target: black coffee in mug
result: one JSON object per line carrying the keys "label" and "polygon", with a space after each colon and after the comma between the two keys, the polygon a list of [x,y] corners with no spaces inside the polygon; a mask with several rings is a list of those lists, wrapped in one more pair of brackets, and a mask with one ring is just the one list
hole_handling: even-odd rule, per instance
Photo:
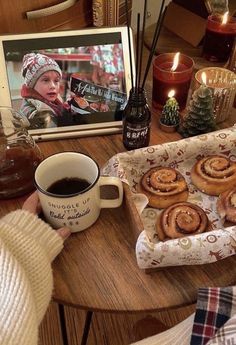
{"label": "black coffee in mug", "polygon": [[47,188],[47,191],[53,194],[62,195],[68,195],[82,192],[90,186],[90,182],[84,179],[74,177],[66,178],[68,177],[56,181]]}
{"label": "black coffee in mug", "polygon": [[[97,162],[85,154],[77,152],[67,152],[58,153],[45,158],[37,167],[35,173],[35,182],[45,219],[50,224],[56,229],[66,225],[70,228],[72,232],[77,232],[85,230],[94,224],[99,217],[101,209],[106,208],[113,208],[121,206],[123,199],[123,185],[121,181],[118,177],[110,176],[100,176],[100,170]],[[112,188],[116,187],[118,191],[118,197],[114,199],[114,192],[112,189],[112,198],[106,194],[102,196],[101,194],[105,194],[103,188],[106,187]]]}

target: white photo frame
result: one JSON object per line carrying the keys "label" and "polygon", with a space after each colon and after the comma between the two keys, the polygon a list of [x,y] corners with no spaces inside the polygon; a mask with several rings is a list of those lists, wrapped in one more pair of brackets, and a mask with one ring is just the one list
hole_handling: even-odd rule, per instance
{"label": "white photo frame", "polygon": [[[23,56],[29,52],[42,53],[54,59],[60,66],[64,77],[61,98],[68,103],[68,93],[69,95],[69,104],[72,116],[63,120],[55,120],[56,125],[48,128],[44,113],[37,114],[40,120],[34,122],[30,120],[29,132],[36,141],[50,140],[103,134],[118,133],[122,131],[122,111],[126,103],[131,86],[131,63],[134,67],[133,49],[129,55],[128,31],[126,26],[115,27],[91,28],[79,30],[0,36],[0,67],[1,71],[0,86],[0,105],[14,108],[21,112],[21,105],[22,99],[20,91],[24,81],[21,73]],[[100,67],[100,75],[105,70],[103,80],[101,75],[99,81],[94,82],[95,61]],[[119,50],[115,68],[110,60],[116,55],[115,49]],[[100,54],[100,61],[96,61],[95,53],[98,49]],[[132,34],[130,33],[131,47],[133,47]]]}

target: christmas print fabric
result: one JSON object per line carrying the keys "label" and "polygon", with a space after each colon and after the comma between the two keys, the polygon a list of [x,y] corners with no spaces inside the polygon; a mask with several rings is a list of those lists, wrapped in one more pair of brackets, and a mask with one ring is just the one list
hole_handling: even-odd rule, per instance
{"label": "christmas print fabric", "polygon": [[[136,255],[138,266],[143,269],[170,266],[203,264],[217,261],[223,259],[236,253],[236,226],[224,227],[220,218],[216,210],[216,202],[218,197],[206,195],[198,190],[191,182],[190,175],[190,171],[195,162],[199,159],[212,154],[220,154],[236,162],[236,127],[230,128],[161,145],[157,145],[117,154],[109,160],[103,169],[103,174],[107,175],[116,176],[128,184],[131,190],[139,201],[143,198],[143,204],[138,206],[143,223],[144,229],[140,234],[136,243]],[[170,167],[177,169],[185,178],[189,188],[189,196],[188,201],[199,206],[204,209],[212,225],[212,230],[201,234],[183,237],[183,238],[164,241],[159,241],[155,229],[155,225],[157,217],[161,210],[147,207],[147,199],[143,196],[137,195],[137,185],[142,175],[147,171],[156,166]]]}

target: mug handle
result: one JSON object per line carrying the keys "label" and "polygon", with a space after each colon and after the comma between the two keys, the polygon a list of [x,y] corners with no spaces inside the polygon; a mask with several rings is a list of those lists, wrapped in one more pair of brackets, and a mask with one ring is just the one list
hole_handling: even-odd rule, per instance
{"label": "mug handle", "polygon": [[122,204],[123,198],[123,187],[122,183],[120,179],[116,177],[104,176],[100,176],[99,183],[99,187],[104,186],[116,186],[118,190],[118,198],[114,199],[100,199],[100,207],[103,208],[114,208],[118,207]]}

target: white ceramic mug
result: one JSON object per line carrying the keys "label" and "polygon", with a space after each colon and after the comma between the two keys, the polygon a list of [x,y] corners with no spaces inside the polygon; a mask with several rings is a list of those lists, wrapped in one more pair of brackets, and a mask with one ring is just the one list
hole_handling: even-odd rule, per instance
{"label": "white ceramic mug", "polygon": [[[98,218],[100,214],[101,208],[113,208],[118,207],[122,204],[123,196],[123,188],[122,183],[118,177],[100,176],[100,171],[97,163],[90,157],[84,154],[76,152],[62,152],[48,157],[39,164],[35,172],[35,182],[39,195],[40,201],[45,218],[55,229],[64,226],[68,226],[72,232],[76,232],[84,230],[91,226]],[[65,178],[80,178],[89,182],[88,188],[74,194],[64,195],[54,194],[46,190],[57,181]],[[114,199],[102,199],[100,195],[100,186],[115,186],[118,191],[118,197]]]}

